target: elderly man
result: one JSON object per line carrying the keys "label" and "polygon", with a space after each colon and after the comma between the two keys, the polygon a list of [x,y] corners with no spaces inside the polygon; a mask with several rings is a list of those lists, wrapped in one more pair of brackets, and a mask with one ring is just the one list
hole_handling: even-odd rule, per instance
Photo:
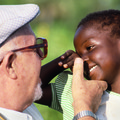
{"label": "elderly man", "polygon": [[[36,38],[29,24],[29,22],[35,18],[39,13],[39,8],[37,5],[31,4],[27,4],[25,5],[1,5],[0,8],[0,90],[1,88],[0,95],[0,120],[5,120],[3,119],[12,120],[43,120],[42,116],[34,105],[33,102],[40,99],[42,95],[41,84],[40,74],[41,66],[41,60],[46,57],[47,53],[47,43],[46,39],[42,38]],[[77,95],[80,94],[80,90],[75,87],[76,83],[76,79],[79,84],[81,82],[81,78],[79,78],[79,74],[77,73],[81,70],[80,69],[75,67],[74,72],[74,76],[73,85],[73,94],[74,102],[75,114],[81,111],[83,109],[77,109],[79,108],[75,106],[79,104],[78,99],[83,104],[84,108],[88,109],[92,111],[91,106],[94,108],[97,108],[99,104],[94,105],[94,102],[92,98],[88,103],[84,103],[83,98],[87,98],[84,95],[80,98],[77,96],[75,91],[77,91]],[[99,98],[101,97],[103,90],[106,89],[106,84],[100,84],[98,83],[100,87],[98,87],[96,91],[91,97],[97,99],[99,103]],[[91,90],[92,92],[96,89],[95,84],[91,84]],[[80,66],[79,62],[80,62],[79,58],[75,64],[75,66],[79,67]],[[84,120],[89,118],[89,120],[95,119],[94,118],[90,116],[84,118]],[[88,93],[88,97],[87,97],[89,100],[89,94],[91,93]],[[104,89],[101,89],[102,86]],[[99,92],[99,96],[98,98],[98,94]],[[42,50],[43,47],[43,52]]]}
{"label": "elderly man", "polygon": [[[39,8],[37,5],[27,4],[29,5],[4,6],[0,6],[0,46],[1,44],[0,53],[0,87],[2,91],[0,93],[0,113],[7,119],[21,120],[28,119],[32,119],[32,117],[28,115],[25,114],[21,114],[21,112],[31,105],[33,101],[34,101],[41,98],[42,92],[40,87],[41,83],[41,79],[39,77],[41,66],[41,59],[43,59],[44,55],[40,49],[38,49],[42,47],[46,48],[47,46],[47,41],[41,38],[36,38],[29,24],[27,23],[29,22],[39,14]],[[27,108],[29,109],[25,110],[31,113],[31,109]],[[34,104],[33,106],[32,104],[31,108],[35,108]],[[41,44],[37,44],[40,42],[45,42]],[[38,117],[34,115],[36,120],[37,118]],[[16,112],[14,111],[20,111],[20,113]],[[38,118],[40,118],[39,115]],[[37,109],[36,110],[38,113]],[[13,111],[10,110],[15,110]]]}

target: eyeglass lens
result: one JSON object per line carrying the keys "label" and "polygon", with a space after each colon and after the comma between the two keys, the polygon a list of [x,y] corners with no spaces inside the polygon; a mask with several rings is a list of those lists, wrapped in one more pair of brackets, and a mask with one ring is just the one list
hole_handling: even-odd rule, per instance
{"label": "eyeglass lens", "polygon": [[[46,52],[47,50],[45,49],[48,49],[44,46],[45,47],[40,47],[39,50],[37,50],[41,58],[42,56],[42,58],[46,57],[47,53]],[[40,38],[38,38],[37,41],[36,45],[37,44],[45,44],[44,40]]]}

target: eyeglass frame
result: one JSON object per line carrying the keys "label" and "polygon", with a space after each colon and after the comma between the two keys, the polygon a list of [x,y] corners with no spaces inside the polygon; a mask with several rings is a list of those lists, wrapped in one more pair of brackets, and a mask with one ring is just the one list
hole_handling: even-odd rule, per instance
{"label": "eyeglass frame", "polygon": [[[26,50],[35,49],[37,50],[37,48],[41,48],[44,47],[44,56],[42,57],[39,53],[39,55],[42,59],[47,57],[47,53],[48,47],[47,39],[40,37],[35,39],[37,40],[36,41],[39,39],[43,40],[43,43],[33,45],[25,47],[12,50],[8,51],[6,51],[7,53],[11,51],[12,52],[16,52],[25,50],[26,52]],[[0,60],[0,62],[1,62],[3,58]]]}
{"label": "eyeglass frame", "polygon": [[10,51],[14,52],[23,51],[24,50],[35,49],[44,47],[44,56],[42,57],[43,56],[39,56],[42,58],[46,58],[47,57],[47,53],[48,47],[47,39],[40,37],[35,39],[37,40],[36,41],[39,39],[43,40],[43,43],[33,45],[25,47],[12,50]]}

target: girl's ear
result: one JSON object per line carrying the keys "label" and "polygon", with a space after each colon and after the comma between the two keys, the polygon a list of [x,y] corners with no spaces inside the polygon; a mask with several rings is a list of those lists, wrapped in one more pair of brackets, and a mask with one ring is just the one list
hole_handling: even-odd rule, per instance
{"label": "girl's ear", "polygon": [[4,70],[7,76],[13,79],[16,79],[17,78],[17,74],[16,73],[14,64],[16,56],[17,55],[13,52],[8,52],[3,59],[3,60],[1,64],[3,66],[3,70]]}

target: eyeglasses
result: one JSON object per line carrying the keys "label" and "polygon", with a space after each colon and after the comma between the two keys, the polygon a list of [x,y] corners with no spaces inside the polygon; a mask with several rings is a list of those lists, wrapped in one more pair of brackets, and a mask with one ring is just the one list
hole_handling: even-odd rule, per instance
{"label": "eyeglasses", "polygon": [[36,44],[34,45],[29,46],[17,49],[13,50],[10,50],[13,52],[22,51],[26,51],[29,50],[27,51],[34,49],[35,49],[37,53],[38,53],[41,58],[45,58],[47,55],[48,44],[46,39],[44,38],[38,37],[40,38],[36,38]]}

